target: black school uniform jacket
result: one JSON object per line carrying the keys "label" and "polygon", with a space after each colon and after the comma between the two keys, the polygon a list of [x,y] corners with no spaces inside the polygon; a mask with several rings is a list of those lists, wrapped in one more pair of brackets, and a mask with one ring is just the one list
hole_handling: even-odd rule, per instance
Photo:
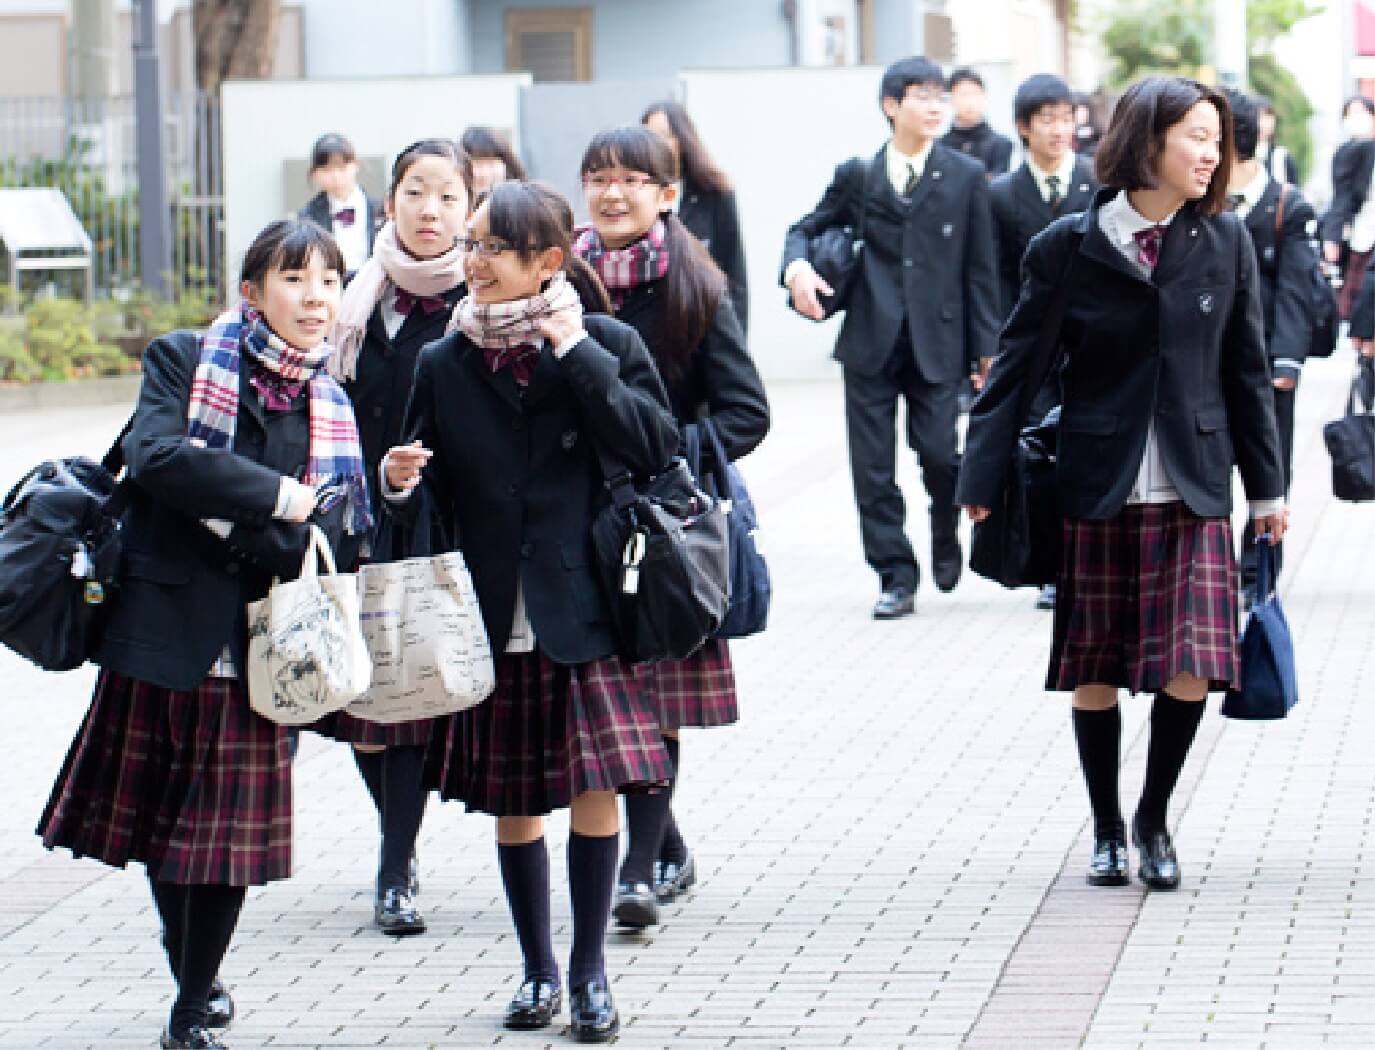
{"label": "black school uniform jacket", "polygon": [[994,131],[984,120],[978,124],[967,128],[951,128],[941,140],[944,145],[979,160],[984,167],[987,179],[1007,173],[1010,167],[1013,144],[1010,139]]}
{"label": "black school uniform jacket", "polygon": [[[1244,224],[1251,236],[1258,263],[1267,349],[1272,375],[1297,379],[1309,348],[1314,321],[1312,300],[1313,276],[1319,265],[1309,238],[1310,224],[1315,222],[1315,211],[1294,186],[1283,187],[1272,178],[1259,201],[1245,216]],[[1276,224],[1282,188],[1284,196],[1284,209],[1278,238]]]}
{"label": "black school uniform jacket", "polygon": [[862,207],[864,244],[860,266],[833,355],[846,368],[870,377],[884,372],[906,323],[917,370],[928,383],[953,383],[977,370],[979,360],[996,352],[999,317],[996,260],[987,184],[980,164],[936,142],[910,199],[900,197],[886,175],[884,146],[867,166],[850,160],[840,165],[816,209],[788,229],[780,278],[794,259],[805,257],[808,240],[829,227],[858,226]]}
{"label": "black school uniform jacket", "polygon": [[662,344],[664,324],[663,278],[637,286],[628,292],[616,317],[636,330],[656,362],[667,389],[672,412],[683,430],[709,417],[731,462],[749,453],[763,440],[770,426],[769,408],[763,384],[745,345],[744,337],[728,299],[722,299],[708,332],[684,368],[662,361],[656,349]]}
{"label": "black school uniform jacket", "polygon": [[[333,232],[333,219],[327,193],[320,191],[298,212],[298,217],[311,220],[328,232]],[[376,235],[385,222],[385,211],[380,201],[365,193],[366,205],[366,215],[356,217],[354,221],[364,221],[367,234],[367,255],[371,256]]]}
{"label": "black school uniform jacket", "polygon": [[1007,317],[1016,303],[1021,283],[1020,271],[1022,258],[1030,241],[1057,217],[1082,211],[1089,206],[1098,187],[1090,164],[1077,157],[1069,184],[1062,188],[1063,200],[1054,211],[1042,196],[1035,177],[1025,161],[1016,171],[995,178],[990,185],[990,201],[997,244],[1001,317]]}
{"label": "black school uniform jacket", "polygon": [[[604,476],[592,444],[599,441],[637,475],[659,472],[671,459],[679,439],[663,386],[647,351],[635,331],[607,316],[586,315],[587,336],[558,361],[546,345],[527,388],[522,393],[509,369],[492,373],[481,351],[467,336],[456,332],[424,347],[404,425],[405,441],[420,439],[433,453],[423,478],[452,538],[456,536],[473,578],[493,653],[503,653],[509,638],[519,580],[539,648],[558,664],[580,664],[611,655],[617,648],[591,554],[590,529],[595,514],[607,501]],[[390,505],[404,519],[415,500]]]}
{"label": "black school uniform jacket", "polygon": [[[181,330],[152,341],[143,358],[144,374],[133,426],[122,444],[134,492],[122,523],[124,550],[119,582],[106,630],[92,659],[107,670],[176,690],[190,690],[200,683],[227,643],[240,673],[247,667],[245,603],[264,597],[274,576],[289,580],[298,574],[308,541],[308,526],[272,520],[282,475],[300,476],[306,465],[309,448],[308,396],[304,391],[288,412],[268,413],[261,408],[245,363],[233,451],[192,446],[186,435],[190,387],[199,357],[199,333]],[[343,501],[321,524],[341,559],[354,557],[355,538],[342,539]],[[204,518],[226,519],[234,526],[227,539],[219,539],[200,522]]]}
{"label": "black school uniform jacket", "polygon": [[730,298],[742,332],[748,332],[748,287],[745,255],[736,200],[733,192],[721,192],[685,183],[678,214],[681,221],[704,245],[727,279]]}
{"label": "black school uniform jacket", "polygon": [[1231,469],[1237,463],[1250,499],[1275,498],[1285,490],[1265,346],[1259,280],[1252,243],[1235,214],[1204,218],[1187,204],[1168,227],[1156,271],[1147,278],[1108,239],[1098,224],[1098,207],[1118,191],[1104,189],[1088,212],[1059,219],[1033,241],[1025,257],[1022,293],[1007,324],[985,390],[973,407],[956,497],[959,504],[995,507],[1019,425],[1018,401],[1044,323],[1060,286],[1069,289],[1061,335],[1065,357],[1061,377],[1063,407],[1058,438],[1057,480],[1062,514],[1071,519],[1109,520],[1121,511],[1139,473],[1150,423],[1154,423],[1164,465],[1182,500],[1196,516],[1225,517],[1231,509]]}
{"label": "black school uniform jacket", "polygon": [[1333,194],[1331,204],[1321,222],[1321,239],[1326,242],[1341,243],[1345,240],[1344,229],[1354,218],[1364,204],[1370,188],[1372,176],[1375,171],[1375,139],[1349,139],[1335,150],[1331,163]]}

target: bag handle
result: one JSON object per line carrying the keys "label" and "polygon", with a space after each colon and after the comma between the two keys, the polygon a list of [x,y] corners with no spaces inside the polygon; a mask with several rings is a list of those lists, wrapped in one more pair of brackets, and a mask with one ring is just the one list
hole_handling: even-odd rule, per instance
{"label": "bag handle", "polygon": [[332,576],[337,574],[336,563],[327,538],[318,525],[314,523],[308,523],[309,540],[298,579],[316,579],[319,574],[319,565],[322,561],[325,568],[325,575]]}
{"label": "bag handle", "polygon": [[1269,542],[1268,537],[1258,536],[1253,540],[1257,547],[1256,570],[1256,592],[1257,602],[1265,601],[1272,596],[1275,590],[1275,546]]}
{"label": "bag handle", "polygon": [[[709,416],[693,422],[685,433],[685,449],[688,465],[699,484],[711,483],[714,487],[713,495],[720,501],[729,501],[729,477],[727,469],[729,461],[714,423]],[[705,454],[711,456],[711,469],[708,476],[704,476],[703,463]]]}
{"label": "bag handle", "polygon": [[1068,302],[1072,269],[1082,238],[1074,234],[1050,309],[1040,329],[1037,345],[1028,379],[1023,385],[1019,396],[1016,433],[1019,434],[1036,395],[1049,377],[1060,354],[1060,337]]}

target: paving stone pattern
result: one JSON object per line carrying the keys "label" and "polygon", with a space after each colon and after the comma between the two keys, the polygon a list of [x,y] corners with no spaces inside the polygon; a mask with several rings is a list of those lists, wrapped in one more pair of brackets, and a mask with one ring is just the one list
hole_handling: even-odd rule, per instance
{"label": "paving stone pattern", "polygon": [[[1349,357],[1310,366],[1301,394],[1299,467],[1284,596],[1299,650],[1304,702],[1284,724],[1244,725],[1207,718],[1174,810],[1186,883],[1178,894],[1088,889],[1081,879],[1089,842],[1065,699],[1041,692],[1051,617],[1031,609],[1032,597],[969,578],[950,596],[922,587],[915,617],[887,624],[868,618],[877,585],[861,558],[846,466],[838,383],[775,385],[775,433],[744,466],[763,519],[777,595],[769,632],[736,647],[744,720],[734,729],[686,733],[678,810],[704,874],[699,887],[647,935],[612,934],[607,952],[628,1047],[846,1047],[986,1050],[1203,1046],[1268,1050],[1375,1046],[1375,861],[1371,857],[1375,714],[1363,700],[1375,675],[1371,508],[1332,502],[1318,428],[1342,400]],[[497,875],[491,819],[432,804],[419,843],[426,936],[391,942],[371,928],[370,884],[376,861],[376,817],[345,748],[307,736],[296,766],[296,858],[294,878],[251,893],[224,972],[240,1007],[231,1047],[533,1047],[569,1045],[565,1032],[505,1033],[498,1018],[517,981],[520,959]],[[0,652],[0,732],[8,743],[0,786],[0,1048],[154,1047],[172,995],[144,875],[43,852],[31,830],[90,693],[91,670],[48,676]],[[42,455],[101,451],[124,417],[114,408],[8,414],[0,420],[0,484],[6,485]],[[1125,703],[1123,799],[1129,813],[1140,782],[1147,699]],[[567,820],[550,820],[557,949],[566,954],[570,933],[563,859]],[[925,502],[910,457],[902,457],[914,538],[926,560]]]}

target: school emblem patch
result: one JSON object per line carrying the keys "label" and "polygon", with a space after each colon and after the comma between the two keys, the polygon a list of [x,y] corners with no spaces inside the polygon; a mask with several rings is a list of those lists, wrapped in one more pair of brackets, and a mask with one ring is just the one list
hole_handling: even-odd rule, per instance
{"label": "school emblem patch", "polygon": [[1209,314],[1213,311],[1215,304],[1214,296],[1210,293],[1203,293],[1199,295],[1198,302],[1200,311],[1204,314]]}

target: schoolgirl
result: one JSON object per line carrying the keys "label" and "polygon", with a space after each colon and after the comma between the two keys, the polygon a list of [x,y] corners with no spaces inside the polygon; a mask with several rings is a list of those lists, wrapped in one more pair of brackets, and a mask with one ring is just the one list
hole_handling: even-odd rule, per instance
{"label": "schoolgirl", "polygon": [[345,259],[346,274],[354,274],[372,254],[376,234],[383,220],[382,205],[365,192],[358,181],[359,165],[354,145],[338,132],[321,135],[312,146],[309,175],[318,192],[299,212],[299,217],[308,219],[333,234]]}
{"label": "schoolgirl", "polygon": [[1153,889],[1177,888],[1181,871],[1167,823],[1167,805],[1203,714],[1206,695],[1237,680],[1237,579],[1229,523],[1232,463],[1239,465],[1257,532],[1277,543],[1285,529],[1284,478],[1265,343],[1261,291],[1252,241],[1240,220],[1225,209],[1234,142],[1228,105],[1220,92],[1182,77],[1151,77],[1125,92],[1095,158],[1101,190],[1086,213],[1060,218],[1031,242],[1024,260],[1022,288],[985,388],[973,409],[956,498],[978,522],[997,501],[1021,419],[1018,406],[1043,327],[1060,314],[1062,416],[1058,432],[1057,485],[1065,525],[1047,689],[1072,691],[1073,728],[1093,814],[1096,841],[1087,877],[1094,886],[1128,882],[1127,831],[1119,805],[1120,689],[1154,693],[1145,781],[1130,830],[1140,855],[1139,878]]}
{"label": "schoolgirl", "polygon": [[[642,126],[627,126],[596,135],[585,152],[580,170],[592,223],[577,239],[574,250],[595,269],[610,292],[617,317],[639,331],[665,381],[675,417],[689,440],[694,428],[713,426],[729,459],[735,460],[756,448],[769,429],[769,411],[762,382],[749,355],[721,273],[702,246],[672,212],[676,163],[663,138]],[[670,792],[627,796],[628,851],[619,875],[615,915],[622,926],[643,927],[658,922],[658,902],[670,900],[696,880],[696,867],[673,818]],[[711,639],[692,657],[639,667],[639,678],[656,711],[677,778],[680,759],[678,729],[732,724],[739,714],[729,647],[724,640]]]}
{"label": "schoolgirl", "polygon": [[436,506],[451,510],[449,535],[460,537],[497,664],[497,689],[487,702],[436,724],[425,775],[443,796],[495,816],[500,871],[524,960],[524,977],[505,1014],[507,1028],[545,1028],[561,1008],[559,970],[552,947],[544,815],[560,807],[572,810],[567,865],[573,916],[573,942],[567,975],[572,1035],[580,1041],[606,1041],[620,1026],[602,956],[619,852],[616,790],[663,785],[672,773],[669,758],[630,670],[620,663],[593,565],[589,528],[607,497],[596,448],[611,449],[635,473],[658,472],[673,454],[679,436],[653,363],[635,331],[607,316],[586,315],[567,273],[580,267],[549,192],[517,181],[498,184],[468,223],[465,266],[469,292],[456,309],[458,331],[422,351],[404,431],[415,443],[390,450],[383,473],[402,516],[422,475]]}
{"label": "schoolgirl", "polygon": [[472,163],[474,174],[474,190],[478,193],[487,192],[498,183],[509,180],[522,181],[526,180],[526,171],[507,137],[493,128],[482,126],[470,126],[463,131],[459,144]]}
{"label": "schoolgirl", "polygon": [[145,864],[178,992],[160,1045],[165,1048],[215,1048],[223,1045],[209,1027],[208,997],[236,925],[246,887],[288,877],[291,851],[291,779],[286,730],[251,711],[246,694],[246,603],[263,597],[273,578],[294,578],[308,546],[308,521],[321,524],[341,559],[349,559],[371,524],[361,449],[349,400],[324,367],[333,349],[326,340],[338,309],[344,262],[332,237],[313,223],[295,218],[269,224],[249,247],[241,270],[241,301],[201,335],[181,330],[153,340],[143,358],[144,376],[132,428],[123,445],[133,492],[122,526],[125,547],[121,581],[95,661],[101,668],[91,705],[65,760],[37,829],[45,844],[121,867],[134,860]]}
{"label": "schoolgirl", "polygon": [[673,207],[685,227],[702,242],[726,278],[729,295],[742,331],[748,332],[748,289],[745,253],[736,198],[730,180],[710,156],[685,106],[676,100],[664,100],[648,106],[640,122],[664,138],[676,158],[678,176]]}
{"label": "schoolgirl", "polygon": [[[378,233],[374,254],[349,284],[343,296],[333,340],[338,349],[330,363],[331,372],[341,380],[355,407],[368,477],[374,479],[385,450],[400,442],[401,426],[419,352],[425,343],[442,336],[462,291],[462,253],[457,244],[471,207],[471,169],[466,155],[450,140],[435,138],[416,141],[396,156],[384,205],[388,221]],[[373,920],[383,933],[398,936],[422,933],[427,927],[415,901],[419,886],[415,850],[427,793],[420,782],[431,720],[382,725],[339,712],[312,726],[319,733],[351,744],[355,762],[378,812],[381,835]],[[394,551],[373,550],[371,558],[389,557]]]}

